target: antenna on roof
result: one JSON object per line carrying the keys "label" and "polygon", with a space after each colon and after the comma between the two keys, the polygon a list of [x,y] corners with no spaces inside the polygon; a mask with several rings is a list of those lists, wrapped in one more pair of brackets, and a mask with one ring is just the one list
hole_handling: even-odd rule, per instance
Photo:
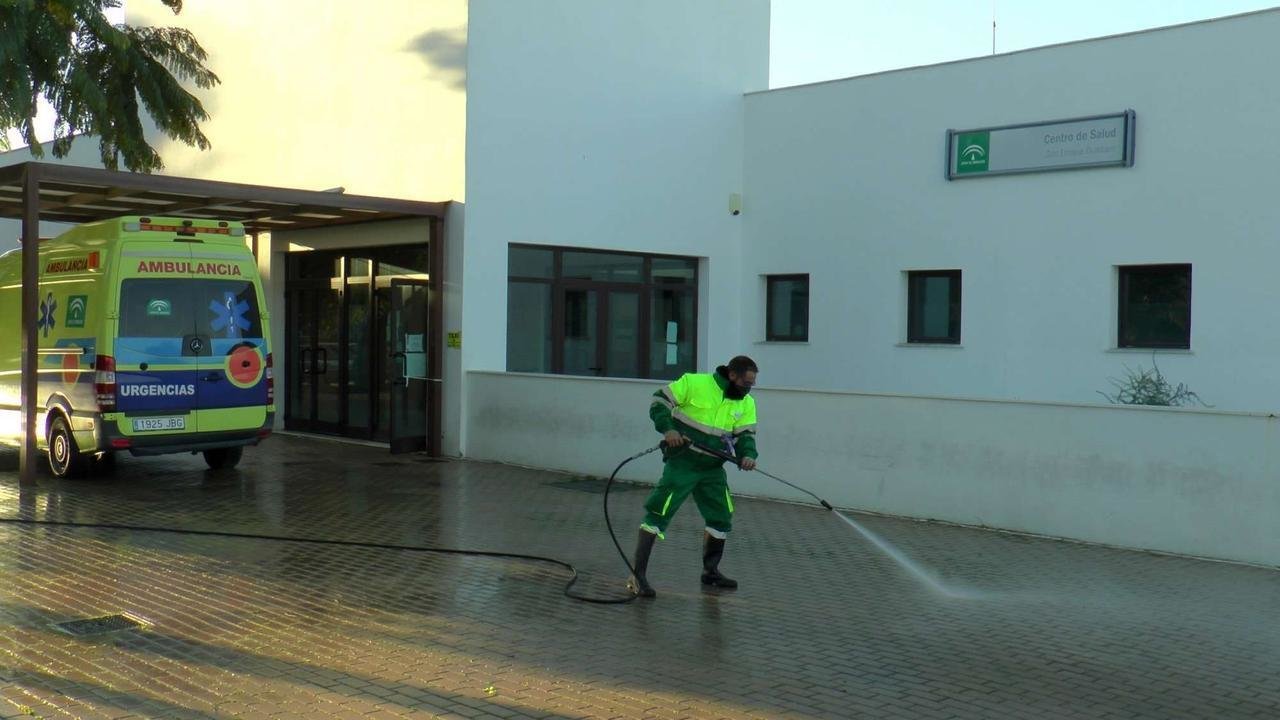
{"label": "antenna on roof", "polygon": [[996,1],[992,0],[992,54],[996,54]]}

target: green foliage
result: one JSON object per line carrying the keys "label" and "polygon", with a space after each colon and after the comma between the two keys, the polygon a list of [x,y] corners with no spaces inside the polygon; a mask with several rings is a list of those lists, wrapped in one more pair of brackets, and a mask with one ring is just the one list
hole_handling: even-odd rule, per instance
{"label": "green foliage", "polygon": [[1109,382],[1117,389],[1113,395],[1098,391],[1101,395],[1114,404],[1161,406],[1180,406],[1196,404],[1206,407],[1213,407],[1203,402],[1197,394],[1182,383],[1173,386],[1164,378],[1155,361],[1155,354],[1152,355],[1152,369],[1148,370],[1140,366],[1135,370],[1125,365],[1126,374],[1123,379],[1108,378]]}
{"label": "green foliage", "polygon": [[[0,130],[15,129],[38,158],[44,154],[35,136],[34,119],[38,97],[44,97],[56,111],[52,155],[65,158],[77,134],[98,136],[102,164],[112,170],[122,165],[135,172],[150,172],[164,167],[160,157],[144,138],[141,113],[145,111],[166,136],[206,150],[210,144],[198,125],[209,117],[199,100],[182,87],[185,81],[205,90],[221,82],[204,64],[208,56],[190,32],[180,28],[135,27],[110,24],[103,11],[121,7],[121,0],[0,0],[0,125]],[[158,0],[176,14],[182,10],[182,0]]]}

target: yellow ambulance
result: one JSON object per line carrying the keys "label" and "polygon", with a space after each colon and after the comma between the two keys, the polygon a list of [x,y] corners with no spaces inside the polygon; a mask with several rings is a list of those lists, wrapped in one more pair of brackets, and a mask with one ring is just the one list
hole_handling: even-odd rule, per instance
{"label": "yellow ambulance", "polygon": [[200,451],[211,468],[233,467],[240,459],[244,445],[255,445],[270,433],[275,409],[269,319],[255,259],[247,248],[241,223],[215,220],[131,216],[84,224],[39,245],[39,306],[37,317],[21,318],[21,248],[0,256],[0,441],[21,442],[20,403],[21,323],[37,323],[39,332],[37,445],[46,450],[54,476],[76,475],[93,467],[109,467],[115,452],[126,451],[137,456]]}

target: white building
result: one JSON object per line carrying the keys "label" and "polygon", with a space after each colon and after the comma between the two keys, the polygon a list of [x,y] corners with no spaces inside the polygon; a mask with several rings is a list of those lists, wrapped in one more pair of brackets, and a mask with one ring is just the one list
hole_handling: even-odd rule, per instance
{"label": "white building", "polygon": [[[227,55],[220,107],[253,107],[239,93],[284,93],[296,101],[272,105],[272,143],[208,158],[178,148],[169,171],[268,184],[344,185],[354,192],[459,202],[447,223],[443,336],[450,335],[441,376],[445,453],[600,473],[653,439],[644,408],[658,380],[746,353],[761,365],[761,460],[844,506],[1193,554],[1280,564],[1280,539],[1270,521],[1280,507],[1274,412],[1280,400],[1269,361],[1280,354],[1280,331],[1257,313],[1280,302],[1268,270],[1280,257],[1270,240],[1280,221],[1267,179],[1280,158],[1280,96],[1268,89],[1280,54],[1280,10],[792,88],[768,90],[768,0],[663,1],[629,5],[573,0],[455,2],[426,8],[408,2],[402,22],[376,26],[377,40],[354,50],[375,70],[345,77],[320,113],[304,106],[317,77],[298,57],[344,31],[356,10],[337,10],[264,64]],[[948,178],[948,130],[990,129],[991,170],[1012,125],[1035,126],[1030,152],[1084,153],[1056,121],[1131,112],[1132,154],[1107,167]],[[287,295],[286,256],[329,249],[355,263],[367,247],[420,243],[409,231],[298,233],[275,239],[263,265],[281,303]],[[1213,408],[1169,410],[1109,406],[1099,392],[1115,393],[1111,380],[1156,362],[1171,383],[1184,383]],[[192,27],[201,38],[232,34],[223,13],[189,2]],[[255,133],[258,120],[237,116],[213,127],[215,149]],[[378,388],[344,384],[343,413]],[[746,492],[790,496],[753,476],[735,485]],[[355,149],[344,142],[396,133],[399,142]],[[342,435],[352,419],[344,415],[328,429]],[[404,135],[420,117],[432,129]],[[261,32],[287,21],[272,14]],[[653,477],[654,463],[631,475]]]}

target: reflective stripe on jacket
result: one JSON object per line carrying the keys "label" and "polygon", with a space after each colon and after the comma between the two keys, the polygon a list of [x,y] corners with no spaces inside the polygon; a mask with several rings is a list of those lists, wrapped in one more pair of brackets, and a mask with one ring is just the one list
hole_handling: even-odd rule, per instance
{"label": "reflective stripe on jacket", "polygon": [[[674,429],[707,446],[736,452],[739,457],[756,457],[754,438],[756,426],[756,401],[749,395],[741,399],[731,399],[724,395],[729,383],[728,379],[717,373],[688,373],[654,393],[650,414],[659,433]],[[729,436],[733,444],[726,448],[725,436]]]}

